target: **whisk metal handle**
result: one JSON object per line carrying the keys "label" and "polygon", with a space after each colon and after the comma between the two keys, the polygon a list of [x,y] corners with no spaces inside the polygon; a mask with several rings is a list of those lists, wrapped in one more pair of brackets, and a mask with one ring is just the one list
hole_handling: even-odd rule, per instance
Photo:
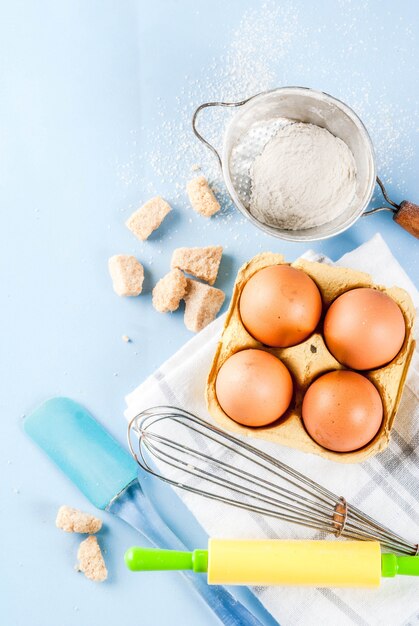
{"label": "whisk metal handle", "polygon": [[241,106],[245,104],[256,96],[251,97],[246,99],[238,102],[209,102],[201,104],[195,111],[192,118],[192,128],[195,135],[205,146],[211,150],[216,157],[221,170],[222,168],[222,161],[220,155],[215,147],[206,139],[202,135],[197,129],[196,125],[198,116],[200,112],[207,108],[212,107],[237,107]]}

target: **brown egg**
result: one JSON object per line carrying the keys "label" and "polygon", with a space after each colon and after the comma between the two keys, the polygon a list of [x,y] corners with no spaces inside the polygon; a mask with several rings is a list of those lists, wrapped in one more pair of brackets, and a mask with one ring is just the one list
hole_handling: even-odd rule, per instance
{"label": "brown egg", "polygon": [[236,353],[227,359],[219,370],[216,381],[216,393],[218,401],[223,410],[230,418],[243,425],[254,427],[264,426],[280,418],[289,406],[293,391],[293,385],[291,376],[287,368],[278,358],[267,352],[255,349],[248,349]]}
{"label": "brown egg", "polygon": [[330,372],[315,380],[308,389],[303,400],[302,409],[303,422],[308,433],[318,444],[330,450],[340,452],[348,452],[356,450],[364,446],[372,440],[379,430],[383,416],[383,407],[381,397],[375,386],[364,376],[355,372],[344,370]]}
{"label": "brown egg", "polygon": [[333,302],[326,315],[324,323],[324,336],[328,349],[338,361],[351,368],[360,370],[373,369],[389,363],[398,353],[402,346],[406,332],[404,317],[399,307],[392,298],[380,291],[370,288],[357,288],[344,293]]}
{"label": "brown egg", "polygon": [[320,319],[322,308],[322,302],[320,293],[314,281],[304,272],[286,265],[276,265],[261,270],[252,276],[244,287],[240,299],[239,308],[242,321],[248,332],[259,341],[267,345],[275,347],[288,347],[304,341],[315,329]]}

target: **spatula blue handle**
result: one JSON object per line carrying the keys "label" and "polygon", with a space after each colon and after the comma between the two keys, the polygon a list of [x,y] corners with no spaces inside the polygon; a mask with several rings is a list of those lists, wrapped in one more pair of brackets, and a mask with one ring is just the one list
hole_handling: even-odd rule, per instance
{"label": "spatula blue handle", "polygon": [[[162,519],[151,501],[144,493],[139,483],[135,482],[131,485],[116,499],[110,505],[107,510],[116,515],[141,532],[148,541],[157,547],[175,550],[183,550],[190,549],[171,530]],[[224,626],[263,626],[262,622],[247,609],[242,603],[237,600],[222,586],[209,586],[205,576],[198,576],[188,571],[181,571],[181,575],[187,579],[219,619]]]}

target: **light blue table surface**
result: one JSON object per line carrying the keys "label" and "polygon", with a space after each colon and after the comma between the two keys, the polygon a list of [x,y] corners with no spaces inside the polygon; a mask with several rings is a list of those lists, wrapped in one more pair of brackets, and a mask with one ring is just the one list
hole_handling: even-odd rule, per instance
{"label": "light blue table surface", "polygon": [[[63,502],[92,512],[92,507],[22,433],[23,417],[49,395],[67,395],[85,404],[121,442],[125,442],[124,397],[190,337],[179,312],[164,317],[151,308],[151,286],[168,270],[172,250],[177,246],[223,244],[226,249],[217,284],[229,294],[239,264],[261,250],[283,251],[291,261],[305,249],[261,234],[225,204],[221,214],[208,221],[192,212],[183,190],[195,162],[212,178],[216,175],[213,159],[191,134],[189,122],[194,107],[206,100],[241,97],[271,87],[288,84],[311,86],[331,93],[357,108],[370,130],[377,149],[378,168],[393,198],[419,200],[418,25],[419,13],[415,2],[297,2],[263,3],[247,0],[200,2],[196,0],[24,2],[19,0],[0,5],[0,269],[1,273],[0,514],[1,547],[0,570],[1,623],[5,626],[138,625],[216,624],[216,620],[177,574],[133,575],[126,570],[121,557],[127,547],[140,541],[137,533],[105,513],[102,539],[110,574],[108,582],[97,586],[73,570],[79,538],[54,529],[55,511]],[[388,212],[361,220],[342,236],[312,246],[335,259],[380,231],[413,280],[418,281],[418,242],[393,223]],[[146,267],[145,293],[136,299],[120,299],[113,293],[107,269],[107,258],[114,253],[136,254]],[[144,244],[137,241],[123,224],[132,210],[156,192],[164,196],[175,208],[160,230]],[[177,524],[186,531],[193,526],[186,512],[179,511]],[[222,137],[222,114],[218,123],[208,122],[208,133]],[[163,508],[173,501],[162,495]],[[133,340],[127,344],[120,338],[126,334]]]}

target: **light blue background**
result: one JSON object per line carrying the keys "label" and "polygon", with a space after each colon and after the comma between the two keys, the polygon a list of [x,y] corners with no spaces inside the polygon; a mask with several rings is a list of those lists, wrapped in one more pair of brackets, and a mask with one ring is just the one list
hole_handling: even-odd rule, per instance
{"label": "light blue background", "polygon": [[[167,270],[172,249],[180,245],[224,244],[226,248],[218,285],[229,293],[237,267],[261,249],[283,251],[291,261],[305,248],[260,235],[225,204],[222,213],[208,222],[191,212],[182,189],[196,161],[211,174],[214,161],[196,142],[189,128],[190,113],[202,100],[253,94],[234,93],[234,79],[226,89],[225,71],[233,57],[239,60],[236,70],[249,74],[249,56],[261,63],[250,84],[261,89],[288,84],[306,85],[327,91],[355,106],[367,123],[377,147],[379,169],[394,199],[419,199],[418,164],[418,13],[415,2],[305,2],[261,3],[254,1],[100,1],[3,2],[0,11],[0,189],[1,353],[0,522],[2,545],[0,564],[1,623],[7,626],[46,626],[140,624],[216,624],[215,619],[177,574],[134,575],[126,571],[121,557],[128,546],[139,541],[137,533],[104,513],[105,528],[101,535],[110,572],[109,582],[97,586],[73,571],[78,538],[54,529],[55,510],[64,502],[91,511],[92,507],[22,434],[22,416],[50,395],[65,394],[85,404],[119,440],[125,441],[124,396],[190,337],[182,322],[182,312],[162,317],[151,308],[150,288]],[[345,234],[314,246],[335,258],[380,231],[412,278],[417,281],[417,242],[395,225],[387,212],[361,221]],[[145,243],[137,242],[123,224],[130,211],[157,191],[171,201],[175,209],[157,235]],[[107,271],[107,258],[114,253],[135,253],[146,266],[145,293],[136,299],[121,299],[113,293]],[[235,57],[230,41],[242,42],[236,50],[243,50],[243,39],[249,40],[247,51]],[[188,531],[188,516],[181,512],[178,524]],[[279,35],[271,50],[269,46],[276,28]],[[133,339],[128,345],[120,339],[125,333]],[[255,32],[260,34],[260,45],[255,45]],[[255,31],[247,30],[254,19]]]}

